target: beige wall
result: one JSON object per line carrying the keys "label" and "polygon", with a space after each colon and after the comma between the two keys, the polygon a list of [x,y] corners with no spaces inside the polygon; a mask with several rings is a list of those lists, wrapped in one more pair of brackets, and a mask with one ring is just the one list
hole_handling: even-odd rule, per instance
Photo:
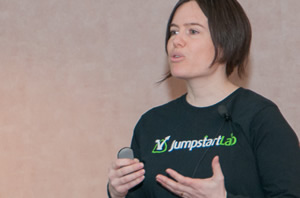
{"label": "beige wall", "polygon": [[[159,86],[155,84],[166,70],[164,47],[164,32],[168,16],[176,0],[153,1],[145,0],[63,0],[0,0],[0,168],[0,197],[7,198],[80,198],[84,197],[93,198],[105,197],[108,168],[120,147],[129,145],[133,128],[142,113],[152,107],[166,102],[184,92],[184,86],[181,82],[173,80]],[[284,115],[300,137],[300,107],[299,103],[300,71],[300,25],[299,0],[241,0],[251,20],[254,32],[250,66],[248,78],[239,83],[271,99],[278,104]]]}

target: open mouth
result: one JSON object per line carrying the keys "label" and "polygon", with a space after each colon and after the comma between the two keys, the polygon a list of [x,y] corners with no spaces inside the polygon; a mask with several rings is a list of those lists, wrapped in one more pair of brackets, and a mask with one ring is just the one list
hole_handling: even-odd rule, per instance
{"label": "open mouth", "polygon": [[179,62],[183,60],[184,58],[184,56],[182,54],[178,53],[173,53],[172,55],[171,53],[170,60],[172,62]]}

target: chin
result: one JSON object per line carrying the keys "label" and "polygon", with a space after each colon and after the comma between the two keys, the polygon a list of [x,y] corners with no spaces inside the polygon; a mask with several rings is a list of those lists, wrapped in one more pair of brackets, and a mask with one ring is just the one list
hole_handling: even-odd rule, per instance
{"label": "chin", "polygon": [[190,76],[182,72],[175,72],[171,71],[172,77],[180,79],[188,79],[189,77]]}
{"label": "chin", "polygon": [[191,73],[192,72],[188,70],[188,68],[182,65],[173,65],[170,67],[170,71],[173,77],[183,79],[191,77],[191,75],[194,75]]}
{"label": "chin", "polygon": [[171,66],[170,69],[170,71],[173,77],[178,77],[178,78],[182,76],[185,76],[186,74],[186,69],[184,67],[175,65],[176,66]]}

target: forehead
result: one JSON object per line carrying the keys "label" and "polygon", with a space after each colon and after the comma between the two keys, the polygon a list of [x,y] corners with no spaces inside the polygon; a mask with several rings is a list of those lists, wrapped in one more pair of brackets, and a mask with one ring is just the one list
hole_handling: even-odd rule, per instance
{"label": "forehead", "polygon": [[195,22],[203,24],[207,23],[207,18],[199,6],[196,1],[190,1],[188,2],[183,4],[178,8],[177,9],[172,20],[172,23],[178,24],[178,25],[186,23],[191,23]]}

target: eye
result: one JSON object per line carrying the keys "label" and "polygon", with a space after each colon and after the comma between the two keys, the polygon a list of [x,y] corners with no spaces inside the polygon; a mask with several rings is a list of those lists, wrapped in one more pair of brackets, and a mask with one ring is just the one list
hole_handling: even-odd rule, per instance
{"label": "eye", "polygon": [[189,34],[193,35],[198,34],[199,34],[199,31],[198,31],[194,29],[189,29]]}
{"label": "eye", "polygon": [[176,30],[170,30],[170,36],[177,35],[179,32]]}

